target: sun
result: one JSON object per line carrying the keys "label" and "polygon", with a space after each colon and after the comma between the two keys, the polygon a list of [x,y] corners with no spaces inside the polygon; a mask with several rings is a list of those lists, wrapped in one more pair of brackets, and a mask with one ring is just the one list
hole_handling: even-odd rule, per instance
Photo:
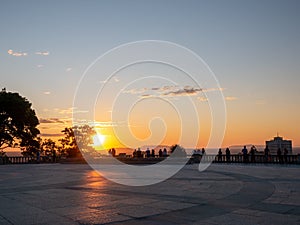
{"label": "sun", "polygon": [[105,135],[99,134],[97,134],[93,136],[93,146],[96,147],[103,146],[103,145],[105,141]]}

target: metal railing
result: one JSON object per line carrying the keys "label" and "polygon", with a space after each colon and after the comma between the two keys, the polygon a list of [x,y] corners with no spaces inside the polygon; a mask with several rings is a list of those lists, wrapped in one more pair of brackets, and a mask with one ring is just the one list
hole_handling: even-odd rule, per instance
{"label": "metal railing", "polygon": [[[195,163],[203,162],[224,163],[249,163],[249,164],[253,163],[288,164],[300,164],[300,155],[288,155],[284,156],[270,155],[267,157],[263,155],[253,155],[255,156],[247,155],[246,157],[241,154],[231,154],[230,156],[222,155],[203,155],[205,156],[199,155],[191,155],[188,164]],[[35,157],[14,156],[0,156],[0,165],[7,164],[19,164],[42,163],[51,163],[60,162],[60,159],[47,156],[40,156],[39,160]],[[125,163],[134,163],[132,164],[139,163],[156,163],[162,161],[167,157],[158,157],[158,156],[146,158],[140,158],[129,156],[125,157],[116,157],[121,161]]]}

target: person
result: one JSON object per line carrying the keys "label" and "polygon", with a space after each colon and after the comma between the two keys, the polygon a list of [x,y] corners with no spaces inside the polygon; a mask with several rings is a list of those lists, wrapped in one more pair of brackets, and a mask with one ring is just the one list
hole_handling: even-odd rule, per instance
{"label": "person", "polygon": [[150,150],[151,149],[147,148],[146,153],[146,157],[149,158],[150,158]]}
{"label": "person", "polygon": [[287,163],[288,163],[288,151],[285,147],[284,149],[284,162]]}
{"label": "person", "polygon": [[251,160],[252,163],[256,162],[255,161],[255,155],[256,149],[254,145],[253,145],[250,150]]}
{"label": "person", "polygon": [[163,150],[163,157],[167,157],[167,149],[165,147]]}
{"label": "person", "polygon": [[205,154],[205,150],[206,149],[202,148],[202,156]]}
{"label": "person", "polygon": [[138,158],[142,158],[142,153],[140,148],[138,148],[137,152],[137,156]]}
{"label": "person", "polygon": [[243,149],[242,148],[243,158],[243,162],[246,163],[248,162],[248,151],[245,145]]}
{"label": "person", "polygon": [[218,161],[221,162],[222,160],[222,152],[221,148],[219,148],[218,155]]}
{"label": "person", "polygon": [[230,162],[231,153],[228,147],[227,147],[225,152],[226,156],[226,162],[230,163],[228,162]]}
{"label": "person", "polygon": [[162,154],[162,149],[159,149],[159,157],[162,157],[163,153]]}
{"label": "person", "polygon": [[155,155],[155,150],[153,148],[151,151],[151,157],[153,157],[154,159]]}
{"label": "person", "polygon": [[265,162],[268,162],[269,160],[269,155],[270,151],[268,147],[268,145],[266,145],[266,148],[264,150],[264,158]]}
{"label": "person", "polygon": [[282,153],[280,148],[278,148],[277,153],[277,155],[279,163],[282,163],[283,162],[282,157]]}
{"label": "person", "polygon": [[116,156],[116,152],[115,148],[112,148],[111,153],[114,158]]}
{"label": "person", "polygon": [[137,153],[136,149],[134,149],[133,154],[133,158],[137,157]]}

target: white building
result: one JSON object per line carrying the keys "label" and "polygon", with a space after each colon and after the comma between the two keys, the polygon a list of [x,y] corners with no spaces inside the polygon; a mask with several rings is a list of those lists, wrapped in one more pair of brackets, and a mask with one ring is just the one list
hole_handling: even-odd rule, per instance
{"label": "white building", "polygon": [[277,152],[280,147],[280,149],[283,155],[284,152],[284,149],[286,149],[288,150],[288,154],[291,155],[292,153],[292,141],[290,140],[283,140],[283,138],[278,136],[276,137],[273,138],[275,139],[268,141],[266,141],[266,146],[268,146],[271,155],[277,155]]}

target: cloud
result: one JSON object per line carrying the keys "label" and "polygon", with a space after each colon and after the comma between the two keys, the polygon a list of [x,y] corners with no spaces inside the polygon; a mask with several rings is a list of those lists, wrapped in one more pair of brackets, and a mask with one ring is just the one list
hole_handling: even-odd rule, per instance
{"label": "cloud", "polygon": [[202,102],[207,102],[209,100],[205,97],[198,97],[197,99]]}
{"label": "cloud", "polygon": [[113,77],[113,79],[115,82],[119,82],[121,80],[119,78],[115,77]]}
{"label": "cloud", "polygon": [[180,88],[176,90],[167,92],[165,93],[163,93],[163,95],[168,96],[168,95],[175,96],[184,96],[197,95],[198,93],[203,91],[203,89],[201,88],[196,88],[188,86],[183,87],[185,88]]}
{"label": "cloud", "polygon": [[23,56],[27,56],[28,54],[24,52],[14,52],[13,50],[9,49],[7,52],[8,54],[14,56],[18,57]]}
{"label": "cloud", "polygon": [[223,88],[205,88],[186,86],[182,87],[176,86],[164,86],[162,87],[142,88],[136,89],[132,89],[123,91],[123,93],[134,94],[141,94],[141,97],[149,96],[150,95],[154,96],[154,94],[158,94],[158,95],[166,97],[167,96],[188,96],[197,95],[200,93],[205,92],[218,91],[222,91],[225,89]]}
{"label": "cloud", "polygon": [[66,67],[66,72],[69,72],[73,70],[71,69],[73,68],[69,67],[67,69]]}
{"label": "cloud", "polygon": [[39,118],[39,122],[42,124],[43,123],[48,123],[46,124],[52,123],[50,124],[54,123],[58,123],[65,124],[65,120],[64,119],[56,118],[41,118],[40,120]]}
{"label": "cloud", "polygon": [[148,94],[144,94],[140,96],[142,97],[140,98],[146,98],[155,97],[152,95]]}
{"label": "cloud", "polygon": [[43,93],[43,94],[48,95],[52,94],[50,93],[52,92],[46,91],[44,92]]}
{"label": "cloud", "polygon": [[143,88],[139,89],[132,89],[123,91],[123,93],[134,94],[140,94],[144,93],[148,90],[150,89],[147,88]]}
{"label": "cloud", "polygon": [[229,101],[234,101],[238,99],[237,97],[229,96],[224,98],[226,99],[224,100]]}
{"label": "cloud", "polygon": [[47,56],[50,54],[48,51],[43,51],[39,52],[35,52],[36,55]]}
{"label": "cloud", "polygon": [[36,68],[41,68],[45,66],[40,64],[36,66],[38,67]]}

